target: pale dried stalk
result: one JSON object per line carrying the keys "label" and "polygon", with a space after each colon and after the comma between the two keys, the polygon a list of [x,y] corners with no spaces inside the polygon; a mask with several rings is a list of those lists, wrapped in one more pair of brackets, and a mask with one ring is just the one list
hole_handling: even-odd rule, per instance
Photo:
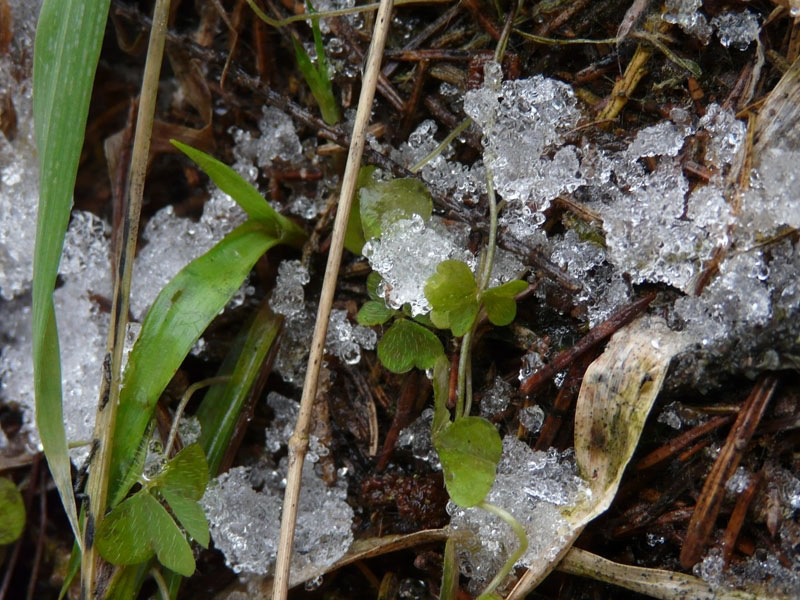
{"label": "pale dried stalk", "polygon": [[289,441],[288,469],[272,598],[276,600],[285,600],[288,593],[289,575],[303,464],[308,445],[311,412],[316,393],[330,313],[344,244],[345,233],[364,147],[367,127],[371,112],[377,80],[390,21],[393,0],[381,0],[377,16],[362,83],[361,92],[348,155],[318,309],[298,417],[294,432]]}
{"label": "pale dried stalk", "polygon": [[82,556],[82,575],[83,597],[94,598],[96,593],[99,558],[93,545],[94,532],[102,519],[106,509],[113,438],[115,429],[121,378],[122,355],[129,308],[129,298],[131,278],[151,136],[170,5],[170,0],[156,0],[142,84],[130,169],[128,201],[123,226],[123,244],[117,260],[112,311],[107,347],[110,357],[110,364],[102,382],[94,434],[97,445],[97,455],[90,469],[87,487],[89,499],[84,536],[84,552]]}

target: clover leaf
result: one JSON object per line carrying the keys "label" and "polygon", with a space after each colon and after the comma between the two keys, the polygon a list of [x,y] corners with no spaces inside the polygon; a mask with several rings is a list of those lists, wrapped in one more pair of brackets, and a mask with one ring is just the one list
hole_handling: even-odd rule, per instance
{"label": "clover leaf", "polygon": [[488,420],[474,415],[460,418],[436,432],[434,436],[434,444],[441,462],[446,487],[452,501],[459,506],[466,508],[480,504],[492,488],[502,451],[502,442],[496,429]]}
{"label": "clover leaf", "polygon": [[[208,468],[202,448],[196,443],[185,448],[166,464],[165,469],[133,495],[120,503],[100,522],[95,537],[95,542],[100,555],[114,565],[130,565],[144,562],[155,554],[162,565],[184,576],[191,576],[195,569],[194,557],[190,546],[176,519],[190,536],[204,547],[209,545],[209,533],[207,520],[198,502],[204,493],[208,479]],[[158,500],[157,495],[164,498],[173,514],[174,518]]]}
{"label": "clover leaf", "polygon": [[403,178],[386,181],[374,181],[360,189],[359,196],[360,217],[364,235],[367,239],[380,237],[383,227],[397,220],[411,218],[415,213],[426,220],[432,215],[432,199],[426,186],[418,180],[413,178]]}
{"label": "clover leaf", "polygon": [[439,356],[444,354],[443,346],[435,334],[418,324],[407,319],[402,318],[396,320],[383,336],[378,344],[377,352],[381,363],[390,371],[398,374],[408,372],[413,366],[423,370],[433,368]]}
{"label": "clover leaf", "polygon": [[26,512],[22,496],[14,482],[6,478],[0,478],[0,514],[2,517],[0,520],[0,545],[8,544],[18,539],[24,529],[26,518]]}
{"label": "clover leaf", "polygon": [[481,296],[481,301],[485,308],[490,322],[495,325],[500,326],[507,325],[513,321],[516,315],[517,306],[514,297],[523,291],[527,288],[527,283],[520,280],[513,280],[505,283],[499,286],[486,290]]}
{"label": "clover leaf", "polygon": [[450,328],[454,336],[463,336],[471,327],[474,322],[478,312],[479,306],[477,293],[478,289],[473,273],[464,262],[456,260],[445,260],[438,264],[436,272],[427,279],[424,290],[425,295],[432,307],[430,317],[435,326],[442,329]]}

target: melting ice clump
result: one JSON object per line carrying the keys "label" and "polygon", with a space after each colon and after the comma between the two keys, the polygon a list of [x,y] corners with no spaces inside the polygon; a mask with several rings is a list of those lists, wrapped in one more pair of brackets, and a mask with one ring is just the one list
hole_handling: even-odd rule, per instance
{"label": "melting ice clump", "polygon": [[563,141],[563,135],[576,126],[580,115],[572,88],[565,83],[539,76],[524,80],[506,81],[499,85],[499,65],[490,61],[485,67],[485,87],[467,92],[464,101],[464,110],[482,129],[484,136],[484,163],[491,169],[496,189],[506,201],[531,202],[534,209],[539,212],[546,209],[551,199],[562,193],[574,191],[582,183],[577,152],[573,146],[563,146],[550,157],[548,152]]}
{"label": "melting ice clump", "polygon": [[[563,546],[568,529],[560,507],[571,505],[581,500],[589,491],[580,476],[570,451],[560,455],[554,448],[546,452],[534,451],[513,436],[506,436],[503,441],[503,454],[499,464],[494,484],[486,500],[507,510],[522,524],[528,536],[529,548],[517,564],[527,566],[534,560],[551,560]],[[518,541],[511,528],[498,518],[486,511],[476,508],[463,509],[449,502],[448,511],[451,515],[451,528],[470,534],[458,551],[461,573],[471,578],[470,589],[478,592],[496,574],[507,558],[518,547]]]}
{"label": "melting ice clump", "polygon": [[702,0],[666,0],[666,9],[662,17],[666,22],[676,24],[686,33],[695,37],[705,44],[707,44],[711,36],[712,30],[705,15],[698,11],[702,6]]}
{"label": "melting ice clump", "polygon": [[441,470],[441,464],[431,439],[431,431],[434,412],[432,408],[426,408],[415,421],[408,426],[402,429],[398,436],[397,442],[397,446],[401,448],[409,448],[414,457],[425,462],[429,463],[434,470]]}
{"label": "melting ice clump", "polygon": [[[225,554],[226,563],[235,573],[265,575],[272,573],[276,559],[286,471],[286,459],[283,459],[277,470],[252,467],[236,467],[211,481],[201,503],[209,521],[211,535],[215,546]],[[346,484],[341,481],[329,488],[315,473],[313,463],[306,462],[303,468],[302,483],[303,493],[300,497],[291,571],[292,585],[314,577],[346,553],[353,539],[351,529],[353,510],[346,502]]]}
{"label": "melting ice clump", "polygon": [[[227,564],[236,572],[264,575],[271,573],[275,563],[285,482],[287,460],[284,456],[277,469],[262,467],[236,467],[212,481],[203,497],[202,504],[210,523],[210,530],[215,546],[225,554]],[[353,539],[351,529],[353,510],[346,502],[346,483],[341,479],[330,488],[315,474],[314,463],[330,451],[312,435],[302,477],[303,493],[300,500],[292,566],[292,582],[297,583],[316,576],[345,553]],[[266,401],[273,412],[273,418],[266,432],[266,450],[273,454],[283,449],[292,433],[299,409],[298,402],[271,391]]]}
{"label": "melting ice clump", "polygon": [[732,47],[738,50],[745,50],[758,36],[760,29],[758,19],[755,14],[747,10],[740,12],[727,12],[716,16],[712,19],[711,23],[716,31],[721,43],[725,47]]}
{"label": "melting ice clump", "polygon": [[381,275],[383,281],[377,290],[391,308],[399,309],[407,302],[410,306],[412,315],[417,316],[428,312],[432,309],[424,294],[424,285],[428,278],[435,273],[437,265],[443,260],[452,259],[462,260],[474,268],[475,258],[466,249],[466,234],[463,229],[448,228],[437,218],[433,217],[426,222],[418,214],[409,219],[399,219],[384,229],[380,240],[373,239],[364,244],[363,253],[373,269]]}
{"label": "melting ice clump", "polygon": [[[269,302],[272,309],[286,318],[284,338],[279,348],[275,363],[275,369],[286,382],[298,385],[302,383],[305,374],[306,362],[314,326],[314,307],[306,305],[304,287],[310,280],[310,275],[306,267],[298,260],[285,260],[279,265],[277,279]],[[349,319],[345,310],[335,309],[331,311],[326,340],[326,352],[337,357],[346,364],[353,365],[360,361],[362,349],[373,349],[378,341],[376,332],[368,328],[352,324]]]}
{"label": "melting ice clump", "polygon": [[[54,297],[59,333],[65,423],[67,440],[72,442],[91,439],[101,376],[108,317],[90,296],[94,294],[111,297],[108,234],[105,222],[90,213],[75,211],[66,234],[64,250],[59,269],[64,284],[55,290]],[[15,402],[22,408],[23,418],[22,432],[27,435],[33,452],[40,444],[35,422],[35,410],[31,340],[31,314],[28,300],[22,299],[6,305],[5,335],[11,340],[0,356],[0,393],[5,402]],[[82,461],[88,453],[88,446],[71,450],[71,456],[77,462]]]}

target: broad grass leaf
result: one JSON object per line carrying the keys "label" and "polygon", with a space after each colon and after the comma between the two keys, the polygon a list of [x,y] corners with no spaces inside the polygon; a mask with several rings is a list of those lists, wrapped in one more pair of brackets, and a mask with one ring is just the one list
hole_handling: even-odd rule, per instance
{"label": "broad grass leaf", "polygon": [[204,396],[195,414],[201,425],[201,433],[199,442],[205,453],[210,477],[217,475],[234,436],[241,412],[248,399],[253,385],[262,369],[263,364],[281,329],[283,318],[274,314],[265,299],[258,311],[238,335],[217,373],[218,376],[230,376],[230,381],[212,386]]}
{"label": "broad grass leaf", "polygon": [[162,290],[147,313],[139,337],[130,354],[124,375],[118,411],[118,421],[124,425],[117,428],[113,441],[110,487],[111,506],[122,500],[127,490],[121,490],[121,483],[132,466],[134,455],[153,412],[156,401],[200,335],[238,289],[260,256],[280,241],[271,235],[257,222],[250,220],[235,229],[205,254],[188,264]]}
{"label": "broad grass leaf", "polygon": [[418,180],[413,178],[403,178],[386,181],[373,181],[361,188],[358,194],[360,214],[365,239],[380,238],[384,226],[401,219],[406,219],[417,213],[426,221],[432,214],[432,199],[426,186]]}
{"label": "broad grass leaf", "polygon": [[233,198],[251,218],[261,224],[268,234],[284,243],[299,247],[306,237],[304,231],[289,219],[274,210],[253,185],[245,180],[233,169],[209,155],[176,140],[170,140],[172,144],[195,162],[212,180],[221,190]]}
{"label": "broad grass leaf", "polygon": [[443,355],[444,351],[440,340],[433,333],[417,323],[404,319],[397,319],[383,336],[378,344],[378,356],[382,364],[393,373],[404,373],[415,367],[424,370],[434,367],[438,357]]}
{"label": "broad grass leaf", "polygon": [[396,312],[394,309],[388,308],[383,300],[370,300],[365,303],[358,312],[356,318],[359,325],[366,326],[370,326],[381,325],[387,322]]}
{"label": "broad grass leaf", "polygon": [[34,127],[39,159],[39,200],[34,258],[33,299],[33,361],[37,427],[50,470],[76,538],[81,539],[76,505],[74,500],[62,407],[60,360],[55,314],[52,296],[72,204],[72,197],[83,140],[94,77],[105,29],[110,0],[44,0],[40,11],[34,47],[33,92]]}
{"label": "broad grass leaf", "polygon": [[451,329],[453,335],[459,337],[464,335],[472,326],[478,313],[479,306],[477,294],[478,290],[473,273],[464,262],[456,260],[446,260],[438,263],[436,272],[428,278],[424,289],[425,295],[432,307],[430,317],[435,326],[442,329]]}
{"label": "broad grass leaf", "polygon": [[496,287],[486,290],[481,296],[481,301],[485,308],[490,322],[497,326],[504,326],[509,324],[515,319],[517,307],[514,297],[518,294],[525,290],[529,286],[526,282],[519,280],[513,280]]}
{"label": "broad grass leaf", "polygon": [[19,538],[25,526],[26,518],[26,513],[23,499],[17,487],[12,481],[4,477],[0,479],[0,516],[0,545],[10,544]]}
{"label": "broad grass leaf", "polygon": [[469,416],[459,419],[437,432],[434,438],[434,444],[441,462],[446,487],[452,501],[458,505],[465,508],[478,505],[483,501],[493,485],[496,473],[496,468],[502,454],[502,442],[496,429],[489,421],[481,417]]}

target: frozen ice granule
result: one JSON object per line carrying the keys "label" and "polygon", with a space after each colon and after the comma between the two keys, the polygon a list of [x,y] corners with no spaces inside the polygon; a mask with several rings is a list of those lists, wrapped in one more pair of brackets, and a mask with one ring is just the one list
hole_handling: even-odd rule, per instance
{"label": "frozen ice granule", "polygon": [[760,29],[758,19],[755,14],[747,10],[740,12],[728,12],[715,16],[710,23],[714,27],[722,45],[726,47],[732,47],[738,50],[745,50],[758,36]]}
{"label": "frozen ice granule", "polygon": [[627,150],[633,160],[641,157],[664,156],[676,156],[683,145],[685,137],[683,129],[678,127],[670,121],[663,121],[655,125],[640,130]]}
{"label": "frozen ice granule", "polygon": [[529,433],[533,434],[538,433],[542,426],[545,418],[544,412],[539,405],[532,405],[521,410],[519,416],[520,423]]}
{"label": "frozen ice granule", "polygon": [[362,250],[373,269],[381,275],[383,282],[379,290],[390,307],[400,309],[405,303],[409,304],[413,316],[428,313],[431,308],[424,294],[425,281],[434,274],[439,263],[447,258],[462,260],[471,266],[477,261],[466,249],[466,239],[463,231],[446,228],[436,217],[426,222],[418,215],[413,215],[411,219],[399,219],[387,227],[382,233],[381,240],[369,240]]}
{"label": "frozen ice granule", "polygon": [[278,273],[269,304],[274,312],[290,318],[296,316],[305,309],[303,286],[310,281],[310,276],[307,268],[298,260],[283,260],[278,268]]}
{"label": "frozen ice granule", "polygon": [[704,15],[698,11],[702,6],[702,0],[667,0],[663,18],[666,22],[671,23],[678,24],[685,33],[693,35],[706,45],[711,37],[712,29]]}
{"label": "frozen ice granule", "polygon": [[485,417],[490,417],[506,410],[510,401],[510,397],[512,392],[512,388],[503,378],[498,376],[495,379],[491,388],[487,390],[480,402],[480,414]]}

